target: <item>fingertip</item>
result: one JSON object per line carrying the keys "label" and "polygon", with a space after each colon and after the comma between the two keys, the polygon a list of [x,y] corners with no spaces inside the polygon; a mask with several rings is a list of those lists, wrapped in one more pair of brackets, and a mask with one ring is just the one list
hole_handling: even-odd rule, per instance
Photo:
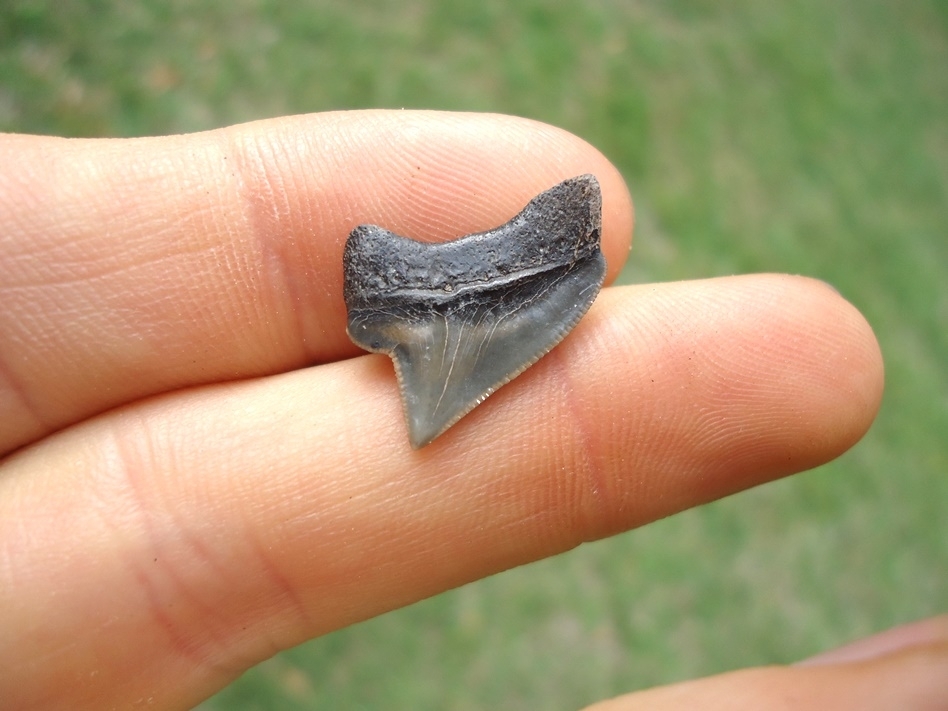
{"label": "fingertip", "polygon": [[940,646],[948,652],[948,613],[897,626],[797,662],[796,667],[810,667],[867,661],[917,649]]}
{"label": "fingertip", "polygon": [[[373,110],[304,115],[251,123],[226,129],[243,154],[260,158],[250,173],[265,176],[260,189],[282,174],[281,183],[297,186],[322,211],[310,216],[324,236],[335,235],[334,243],[341,243],[355,224],[370,222],[422,241],[442,241],[500,226],[520,211],[535,195],[566,179],[590,172],[598,178],[603,194],[603,248],[608,264],[608,282],[621,271],[631,244],[633,211],[630,193],[618,169],[591,143],[565,130],[538,121],[509,115],[454,112]],[[257,189],[254,193],[267,194],[269,190]]]}
{"label": "fingertip", "polygon": [[885,379],[883,354],[871,324],[859,309],[830,284],[818,279],[798,276],[775,275],[774,278],[784,280],[800,293],[801,312],[812,314],[810,331],[814,340],[812,362],[826,384],[826,409],[835,413],[838,426],[832,430],[836,435],[835,448],[825,454],[825,459],[831,459],[847,450],[864,436],[871,426],[880,408],[883,396]]}
{"label": "fingertip", "polygon": [[560,439],[570,440],[566,433],[582,431],[585,451],[595,451],[599,472],[654,472],[647,497],[625,478],[610,488],[611,475],[597,477],[594,515],[580,509],[578,520],[595,522],[583,537],[598,537],[777,478],[823,464],[842,454],[864,435],[878,411],[883,381],[881,356],[871,326],[851,304],[817,280],[782,275],[753,275],[701,281],[615,288],[604,291],[598,303],[560,350],[569,365],[571,387],[562,414]]}

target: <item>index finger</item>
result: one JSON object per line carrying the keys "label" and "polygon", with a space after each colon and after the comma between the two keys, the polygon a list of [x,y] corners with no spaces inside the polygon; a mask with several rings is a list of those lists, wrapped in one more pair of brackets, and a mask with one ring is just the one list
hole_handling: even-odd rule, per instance
{"label": "index finger", "polygon": [[603,247],[612,280],[623,264],[631,240],[632,206],[620,174],[597,150],[571,134],[529,120],[492,115],[376,111],[291,117],[187,136],[109,141],[5,136],[0,145],[0,304],[0,455],[102,410],[148,395],[199,384],[264,375],[356,354],[346,335],[340,258],[346,237],[355,224],[371,222],[422,240],[443,240],[497,226],[512,217],[535,194],[570,176],[595,173],[603,190]]}

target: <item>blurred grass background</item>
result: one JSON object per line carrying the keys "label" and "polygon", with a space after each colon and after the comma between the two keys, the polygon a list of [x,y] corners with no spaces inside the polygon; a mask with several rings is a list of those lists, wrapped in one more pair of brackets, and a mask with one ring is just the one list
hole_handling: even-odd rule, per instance
{"label": "blurred grass background", "polygon": [[254,669],[201,709],[568,709],[632,689],[746,665],[788,662],[886,627],[948,608],[948,15],[948,3],[940,0],[795,0],[791,2],[656,0],[522,1],[222,0],[137,3],[118,0],[3,0],[0,4],[0,130],[80,136],[134,136],[200,130],[271,115],[345,108],[399,107],[506,112],[533,117],[571,130],[601,148],[625,173],[637,204],[636,242],[624,281],[642,282],[760,271],[800,272],[830,281],[866,314],[883,344],[888,386],[881,416],[864,442],[830,465],[457,590],[288,651]]}

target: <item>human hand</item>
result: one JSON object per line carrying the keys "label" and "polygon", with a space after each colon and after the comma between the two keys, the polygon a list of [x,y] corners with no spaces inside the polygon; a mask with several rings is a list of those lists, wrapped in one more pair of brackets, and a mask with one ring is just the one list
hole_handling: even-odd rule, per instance
{"label": "human hand", "polygon": [[425,449],[410,450],[391,364],[384,356],[361,354],[346,337],[340,254],[351,227],[369,221],[420,239],[444,239],[502,224],[538,192],[574,174],[594,173],[603,189],[603,247],[612,280],[621,269],[631,238],[632,206],[617,170],[587,144],[556,129],[511,117],[366,111],[288,118],[188,136],[91,142],[22,136],[0,136],[0,410],[0,591],[0,697],[8,708],[189,707],[280,649],[509,567],[535,560],[831,459],[860,439],[878,408],[882,386],[881,356],[870,328],[853,308],[822,282],[772,275],[605,289],[588,315],[558,348]]}

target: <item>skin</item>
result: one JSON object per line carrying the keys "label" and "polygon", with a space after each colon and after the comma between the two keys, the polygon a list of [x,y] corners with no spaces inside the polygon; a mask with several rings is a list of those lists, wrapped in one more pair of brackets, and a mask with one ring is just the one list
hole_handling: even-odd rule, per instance
{"label": "skin", "polygon": [[[832,459],[860,439],[878,410],[883,384],[882,358],[870,327],[854,308],[823,283],[799,277],[763,275],[606,289],[578,328],[553,352],[425,449],[410,450],[391,362],[384,356],[362,354],[346,337],[340,263],[345,238],[355,223],[370,222],[422,239],[442,240],[500,225],[543,189],[575,174],[596,173],[604,194],[603,248],[613,280],[629,252],[633,212],[621,175],[593,147],[555,128],[511,117],[407,112],[359,112],[284,118],[188,136],[102,141],[0,136],[0,515],[0,696],[6,708],[188,708],[280,649],[504,569],[532,561]],[[713,708],[943,709],[948,693],[948,619],[935,618],[857,650],[802,666],[746,670],[615,699],[593,707],[602,710]]]}

